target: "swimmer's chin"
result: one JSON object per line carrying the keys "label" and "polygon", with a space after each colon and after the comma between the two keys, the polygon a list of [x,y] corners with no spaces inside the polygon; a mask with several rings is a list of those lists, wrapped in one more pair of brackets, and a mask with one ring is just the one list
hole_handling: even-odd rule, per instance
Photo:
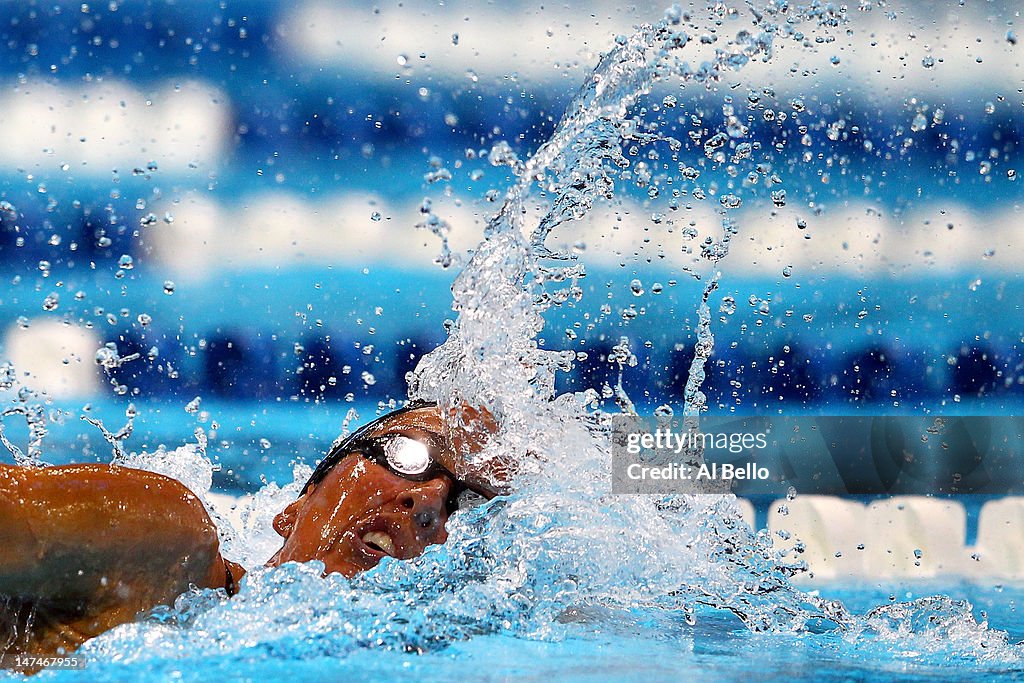
{"label": "swimmer's chin", "polygon": [[[346,547],[335,549],[332,553],[333,557],[329,558],[315,556],[295,555],[286,552],[283,548],[279,551],[265,564],[269,567],[277,567],[290,562],[304,563],[314,561],[321,562],[324,566],[322,576],[337,573],[349,578],[374,568],[387,555],[366,546],[360,542],[364,547],[360,548],[354,543],[345,543]],[[343,553],[346,557],[337,557]]]}
{"label": "swimmer's chin", "polygon": [[322,577],[336,573],[351,578],[365,571],[372,569],[379,563],[379,559],[361,562],[340,559],[336,558],[329,560],[319,557],[294,556],[284,553],[283,549],[275,554],[266,564],[267,567],[278,567],[291,562],[297,563],[318,562],[323,563]]}

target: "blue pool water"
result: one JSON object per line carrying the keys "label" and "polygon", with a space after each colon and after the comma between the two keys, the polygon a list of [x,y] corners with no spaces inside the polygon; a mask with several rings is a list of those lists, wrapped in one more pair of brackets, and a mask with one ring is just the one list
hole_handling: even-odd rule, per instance
{"label": "blue pool water", "polygon": [[[131,663],[94,657],[87,671],[45,671],[37,680],[145,681],[272,680],[394,680],[404,676],[421,680],[607,680],[641,681],[692,678],[703,680],[814,680],[907,681],[1018,678],[1024,669],[1020,646],[1010,645],[1024,636],[1018,606],[1024,594],[1021,587],[984,587],[968,584],[946,583],[892,587],[891,591],[878,586],[835,587],[821,592],[866,612],[878,605],[941,593],[972,602],[975,616],[986,614],[991,628],[987,630],[964,619],[957,609],[920,607],[918,613],[880,636],[878,631],[858,635],[836,631],[792,634],[756,634],[743,627],[731,614],[707,610],[699,611],[692,626],[681,614],[658,610],[586,610],[546,638],[526,638],[504,631],[433,642],[422,652],[405,652],[395,643],[347,643],[344,633],[311,634],[310,623],[323,616],[310,611],[310,621],[285,630],[278,639],[254,639],[219,648],[213,633],[196,635],[210,640],[200,653],[133,653]],[[265,615],[272,630],[276,626],[274,616]]]}

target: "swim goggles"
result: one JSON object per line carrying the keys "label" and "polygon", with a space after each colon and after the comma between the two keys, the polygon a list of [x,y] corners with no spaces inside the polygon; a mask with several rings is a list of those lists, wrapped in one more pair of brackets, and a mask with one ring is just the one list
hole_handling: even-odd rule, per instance
{"label": "swim goggles", "polygon": [[404,413],[437,405],[427,401],[415,401],[400,409],[387,414],[365,425],[335,445],[317,467],[303,489],[322,481],[336,464],[349,455],[357,454],[386,469],[397,477],[414,482],[425,482],[443,475],[452,481],[447,504],[449,513],[461,508],[471,507],[493,497],[499,493],[484,482],[467,480],[453,472],[444,459],[445,445],[440,435],[418,427],[410,427],[394,433],[372,436],[384,422]]}

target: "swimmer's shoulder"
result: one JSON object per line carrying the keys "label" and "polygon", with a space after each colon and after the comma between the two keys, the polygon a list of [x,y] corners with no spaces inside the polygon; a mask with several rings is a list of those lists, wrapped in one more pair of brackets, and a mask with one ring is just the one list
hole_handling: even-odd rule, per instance
{"label": "swimmer's shoulder", "polygon": [[24,514],[40,514],[57,522],[67,521],[68,517],[81,517],[86,512],[106,512],[116,519],[127,519],[159,513],[163,518],[170,518],[186,528],[216,533],[215,527],[199,497],[178,480],[155,472],[116,465],[85,463],[42,467],[25,467],[0,465],[0,497],[17,503]]}
{"label": "swimmer's shoulder", "polygon": [[80,596],[84,593],[103,593],[91,582],[104,579],[103,587],[115,580],[135,584],[130,593],[170,599],[190,586],[221,587],[225,584],[224,562],[220,556],[217,529],[199,498],[182,483],[164,475],[128,467],[97,464],[78,464],[37,468],[0,466],[0,522],[9,530],[4,541],[21,550],[18,561],[0,562],[0,593],[8,593],[13,580],[35,588],[42,595]]}

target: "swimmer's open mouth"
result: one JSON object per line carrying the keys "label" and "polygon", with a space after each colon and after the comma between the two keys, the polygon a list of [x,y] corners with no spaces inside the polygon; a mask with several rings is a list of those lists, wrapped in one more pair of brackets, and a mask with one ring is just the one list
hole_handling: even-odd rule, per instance
{"label": "swimmer's open mouth", "polygon": [[372,531],[365,534],[361,537],[362,542],[373,551],[383,553],[390,556],[395,557],[395,544],[393,539],[389,534],[379,531]]}

